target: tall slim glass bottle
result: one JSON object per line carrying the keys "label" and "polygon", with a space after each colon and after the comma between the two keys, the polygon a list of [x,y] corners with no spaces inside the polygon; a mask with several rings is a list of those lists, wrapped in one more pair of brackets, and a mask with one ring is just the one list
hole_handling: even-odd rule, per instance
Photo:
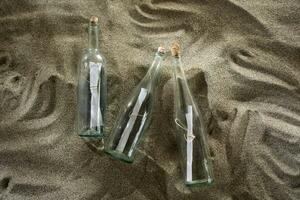
{"label": "tall slim glass bottle", "polygon": [[126,162],[133,162],[133,158],[137,148],[137,146],[140,141],[150,122],[153,108],[153,104],[156,85],[159,73],[162,60],[165,53],[164,49],[161,47],[159,47],[153,62],[146,75],[132,93],[121,110],[115,126],[112,133],[106,142],[106,146],[105,151],[110,154],[116,158],[122,160]]}
{"label": "tall slim glass bottle", "polygon": [[184,176],[185,184],[189,186],[196,185],[210,185],[213,181],[212,163],[208,148],[206,136],[206,128],[200,111],[195,103],[189,88],[182,65],[180,54],[180,46],[175,42],[172,46],[171,51],[173,58],[173,75],[175,83],[174,84],[174,118],[176,129],[176,137],[180,150],[182,162],[181,163]]}
{"label": "tall slim glass bottle", "polygon": [[88,38],[88,47],[85,51],[81,59],[78,70],[78,87],[77,100],[78,104],[77,115],[77,130],[78,134],[82,137],[102,137],[104,129],[104,116],[106,104],[106,94],[107,90],[106,85],[106,81],[105,62],[103,57],[100,53],[99,48],[99,37],[98,39],[99,31],[98,18],[93,15],[90,19],[88,30],[89,37]]}

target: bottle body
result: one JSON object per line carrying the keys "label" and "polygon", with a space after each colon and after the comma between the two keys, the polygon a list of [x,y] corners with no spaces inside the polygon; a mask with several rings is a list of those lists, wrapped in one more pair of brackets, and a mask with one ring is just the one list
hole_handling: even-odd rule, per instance
{"label": "bottle body", "polygon": [[194,101],[193,96],[192,96],[183,71],[181,61],[179,57],[173,59],[174,95],[174,119],[176,130],[176,138],[178,145],[179,150],[180,148],[182,170],[185,182],[185,184],[189,186],[198,185],[208,185],[212,184],[213,180],[212,163],[208,148],[206,136],[207,133],[201,113]]}
{"label": "bottle body", "polygon": [[107,87],[106,80],[105,61],[98,48],[98,27],[96,23],[91,23],[89,27],[89,46],[85,51],[80,61],[78,68],[78,79],[77,102],[78,107],[77,110],[77,133],[82,137],[102,137],[104,134],[104,117],[106,105]]}
{"label": "bottle body", "polygon": [[136,151],[138,145],[142,137],[150,124],[153,107],[154,96],[155,92],[155,87],[156,81],[158,77],[160,65],[162,60],[162,55],[158,52],[153,63],[146,75],[132,93],[125,103],[121,110],[112,133],[106,142],[105,150],[114,157],[118,159],[122,160],[126,162],[133,162],[133,158]]}

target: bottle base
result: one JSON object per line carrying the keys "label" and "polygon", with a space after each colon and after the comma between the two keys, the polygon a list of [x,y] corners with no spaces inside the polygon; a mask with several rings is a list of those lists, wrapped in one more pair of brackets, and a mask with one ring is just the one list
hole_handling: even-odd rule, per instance
{"label": "bottle base", "polygon": [[128,163],[133,163],[133,159],[129,157],[118,151],[114,150],[105,150],[106,153],[110,155],[114,158],[125,162]]}
{"label": "bottle base", "polygon": [[213,185],[214,181],[210,179],[211,180],[204,179],[206,180],[199,180],[189,181],[185,181],[185,185],[189,187],[198,187],[205,186],[209,186]]}
{"label": "bottle base", "polygon": [[103,138],[104,136],[104,134],[99,131],[93,130],[85,130],[87,131],[83,131],[79,133],[79,136],[82,137],[87,138],[85,137],[92,138]]}

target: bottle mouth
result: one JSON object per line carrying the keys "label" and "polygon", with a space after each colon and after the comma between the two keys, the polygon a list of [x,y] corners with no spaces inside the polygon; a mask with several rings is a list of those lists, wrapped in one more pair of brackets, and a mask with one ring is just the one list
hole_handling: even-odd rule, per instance
{"label": "bottle mouth", "polygon": [[97,16],[91,16],[90,19],[90,24],[95,26],[99,24],[98,23],[99,20]]}
{"label": "bottle mouth", "polygon": [[179,57],[181,52],[180,46],[178,42],[173,42],[171,48],[171,52],[172,56],[177,57]]}
{"label": "bottle mouth", "polygon": [[159,49],[157,50],[159,53],[163,53],[164,55],[165,51],[165,48],[161,46],[157,48]]}
{"label": "bottle mouth", "polygon": [[161,47],[158,47],[157,53],[161,55],[164,55],[166,52],[164,47],[160,46]]}

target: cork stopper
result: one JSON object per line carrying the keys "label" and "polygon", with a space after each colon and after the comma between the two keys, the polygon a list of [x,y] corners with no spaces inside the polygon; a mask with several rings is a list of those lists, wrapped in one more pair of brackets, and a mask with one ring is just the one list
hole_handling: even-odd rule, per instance
{"label": "cork stopper", "polygon": [[91,24],[96,25],[98,24],[98,17],[96,16],[91,16],[90,21]]}
{"label": "cork stopper", "polygon": [[172,56],[177,57],[179,57],[181,52],[180,50],[180,46],[178,42],[173,42],[171,48],[171,52]]}

